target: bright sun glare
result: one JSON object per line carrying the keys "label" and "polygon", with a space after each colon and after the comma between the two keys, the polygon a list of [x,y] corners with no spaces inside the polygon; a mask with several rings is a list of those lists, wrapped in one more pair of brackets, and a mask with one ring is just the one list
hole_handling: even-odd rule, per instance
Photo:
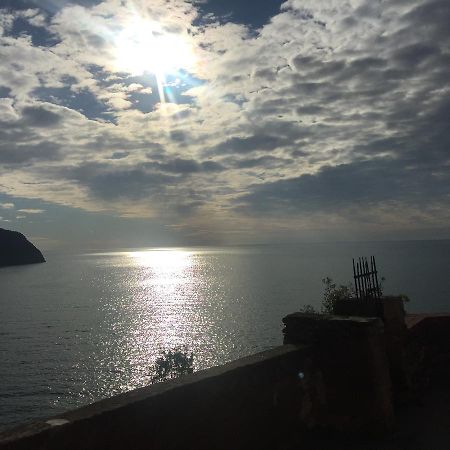
{"label": "bright sun glare", "polygon": [[151,268],[157,272],[177,272],[178,276],[188,267],[192,264],[192,253],[182,250],[151,250],[147,251],[133,252],[128,253],[129,256],[135,259],[138,265]]}
{"label": "bright sun glare", "polygon": [[139,75],[150,72],[162,79],[167,75],[176,73],[180,69],[188,70],[192,67],[194,60],[192,49],[186,39],[180,35],[165,32],[159,24],[147,20],[139,19],[135,19],[126,26],[117,36],[115,44],[116,58],[116,66],[117,70],[129,72],[134,75]]}

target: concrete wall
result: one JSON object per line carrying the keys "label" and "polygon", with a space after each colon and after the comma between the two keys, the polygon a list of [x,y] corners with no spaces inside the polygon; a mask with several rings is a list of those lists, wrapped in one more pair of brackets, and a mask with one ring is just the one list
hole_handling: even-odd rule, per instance
{"label": "concrete wall", "polygon": [[385,346],[389,364],[390,375],[393,385],[396,401],[402,403],[408,398],[412,387],[410,364],[407,353],[408,339],[408,334],[405,322],[405,316],[404,303],[402,297],[385,296],[377,300],[372,299],[368,300],[350,299],[337,301],[334,306],[334,314],[347,316],[378,317],[383,321]]}
{"label": "concrete wall", "polygon": [[99,449],[206,449],[278,449],[285,438],[288,442],[294,436],[303,438],[307,429],[334,431],[348,433],[381,434],[391,429],[394,422],[389,364],[384,340],[385,330],[382,320],[375,318],[347,317],[313,315],[296,313],[284,318],[285,345],[217,367],[209,369],[169,382],[161,383],[113,397],[50,419],[23,426],[0,434],[0,449],[84,450]]}
{"label": "concrete wall", "polygon": [[275,443],[280,441],[286,431],[301,424],[308,425],[314,414],[314,389],[311,384],[312,368],[308,348],[295,346],[282,346],[272,350],[235,361],[231,363],[192,374],[177,380],[157,384],[104,400],[45,421],[30,424],[0,435],[0,449],[56,449],[60,450],[119,449],[179,449],[184,448],[207,449],[275,448]]}
{"label": "concrete wall", "polygon": [[284,345],[268,351],[171,381],[128,392],[52,418],[0,433],[0,449],[78,449],[171,449],[190,448],[210,450],[219,449],[278,449],[283,441],[306,436],[308,430],[381,435],[392,429],[394,422],[393,399],[408,388],[407,365],[405,361],[405,337],[417,343],[414,348],[425,349],[433,362],[439,363],[448,361],[449,317],[431,317],[415,321],[410,331],[406,331],[403,306],[396,299],[383,299],[381,318],[294,313],[284,317]]}
{"label": "concrete wall", "polygon": [[450,314],[445,313],[441,314],[416,314],[408,316],[406,321],[409,329],[410,345],[414,353],[411,358],[417,367],[420,361],[423,367],[418,369],[418,375],[422,380],[413,380],[416,384],[419,382],[426,383],[440,381],[447,385],[450,378]]}
{"label": "concrete wall", "polygon": [[376,318],[350,317],[295,313],[285,317],[284,339],[287,344],[306,344],[311,346],[312,364],[319,369],[322,377],[322,386],[323,406],[320,413],[319,423],[324,427],[341,432],[377,435],[383,434],[394,426],[394,416],[390,370],[385,344],[384,327],[382,321]]}

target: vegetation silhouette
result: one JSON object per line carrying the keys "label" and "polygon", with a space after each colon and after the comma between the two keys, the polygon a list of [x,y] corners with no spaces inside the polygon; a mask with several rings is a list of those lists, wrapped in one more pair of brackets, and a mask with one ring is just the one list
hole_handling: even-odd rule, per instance
{"label": "vegetation silhouette", "polygon": [[[327,276],[321,280],[324,285],[324,290],[320,310],[317,310],[313,305],[309,304],[304,305],[300,308],[300,312],[310,314],[333,314],[334,306],[337,301],[357,298],[355,289],[353,284],[350,282],[344,285],[343,284],[337,285],[332,278]],[[380,294],[383,295],[383,282],[385,281],[385,277],[381,277],[381,281],[379,284]],[[402,294],[400,296],[404,302],[409,302],[408,296]]]}
{"label": "vegetation silhouette", "polygon": [[193,373],[194,369],[193,360],[194,362],[194,354],[186,349],[184,348],[177,348],[162,352],[161,356],[156,359],[152,371],[153,373],[151,379],[152,383],[164,381],[177,378],[181,376]]}
{"label": "vegetation silhouette", "polygon": [[354,287],[351,282],[345,285],[337,285],[330,276],[322,279],[322,283],[325,285],[324,290],[323,297],[321,305],[321,313],[326,314],[333,314],[334,306],[337,301],[354,298],[356,297],[356,293]]}

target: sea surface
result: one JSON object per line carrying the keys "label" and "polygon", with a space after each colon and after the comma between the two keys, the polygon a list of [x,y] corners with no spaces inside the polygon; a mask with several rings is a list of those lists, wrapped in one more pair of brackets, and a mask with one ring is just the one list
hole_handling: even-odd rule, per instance
{"label": "sea surface", "polygon": [[309,303],[319,308],[323,294],[322,278],[328,276],[343,284],[352,280],[352,257],[375,255],[380,275],[386,278],[383,288],[386,294],[407,294],[411,301],[405,305],[409,312],[441,312],[450,310],[450,241],[407,241],[403,242],[319,244],[217,248],[148,249],[102,253],[74,254],[46,253],[47,263],[0,269],[0,429],[36,418],[50,416],[122,392],[149,384],[155,359],[164,351],[180,347],[194,353],[194,364],[196,371],[282,344],[282,317]]}

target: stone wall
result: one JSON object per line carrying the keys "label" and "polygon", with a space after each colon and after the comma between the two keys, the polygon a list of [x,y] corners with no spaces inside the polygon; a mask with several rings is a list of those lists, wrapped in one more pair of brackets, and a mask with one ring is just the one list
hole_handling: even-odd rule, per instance
{"label": "stone wall", "polygon": [[0,449],[85,450],[145,449],[166,450],[183,448],[236,450],[253,448],[274,450],[282,447],[283,440],[306,436],[309,429],[353,434],[376,435],[385,433],[392,428],[394,421],[390,368],[385,342],[386,327],[382,320],[377,318],[330,316],[295,313],[283,318],[285,345],[217,367],[202,371],[171,381],[128,392],[58,416],[19,427],[0,434]]}
{"label": "stone wall", "polygon": [[429,379],[421,382],[431,382],[439,380],[447,384],[450,377],[450,314],[446,313],[440,314],[414,314],[407,317],[406,322],[409,329],[409,336],[410,346],[414,352],[412,358],[415,363],[421,362],[424,369],[418,375]]}
{"label": "stone wall", "polygon": [[393,384],[393,390],[395,394],[395,400],[400,403],[404,401],[408,398],[411,388],[411,376],[407,352],[408,336],[405,320],[405,314],[404,305],[402,297],[389,296],[385,296],[380,299],[361,300],[359,299],[349,299],[337,301],[334,307],[334,314],[348,316],[373,317],[378,317],[382,320],[384,327],[384,336],[386,353],[389,363],[390,376]]}
{"label": "stone wall", "polygon": [[28,425],[0,434],[0,449],[86,450],[95,449],[179,449],[183,448],[208,449],[225,449],[274,448],[291,429],[313,424],[315,396],[313,371],[308,348],[296,346],[282,346],[272,350],[235,361],[225,365],[198,372],[173,381],[157,384],[113,397],[50,419]]}
{"label": "stone wall", "polygon": [[338,432],[380,435],[391,429],[394,424],[394,414],[392,400],[392,388],[384,338],[384,327],[382,321],[377,318],[350,317],[295,313],[283,318],[284,326],[285,344],[305,344],[311,346],[312,363],[320,372],[322,380],[322,396],[323,400],[319,422],[321,426]]}

